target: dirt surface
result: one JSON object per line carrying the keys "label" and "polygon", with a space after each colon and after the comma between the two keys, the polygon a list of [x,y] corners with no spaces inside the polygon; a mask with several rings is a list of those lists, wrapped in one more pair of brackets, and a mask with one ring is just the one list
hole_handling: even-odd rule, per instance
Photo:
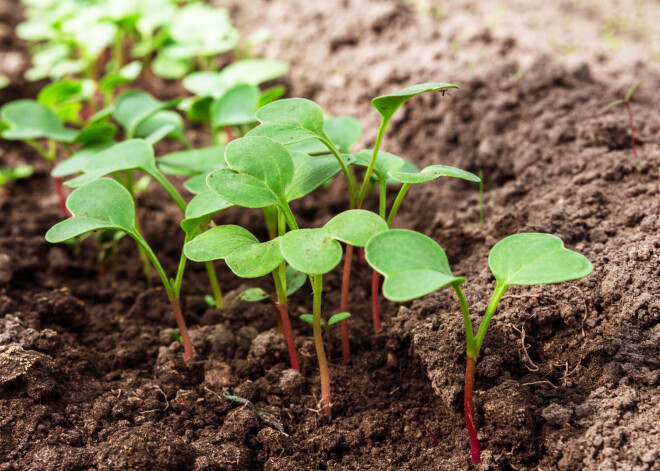
{"label": "dirt surface", "polygon": [[[493,3],[454,2],[440,14],[433,2],[408,4],[387,1],[271,2],[229,2],[237,22],[247,33],[267,26],[274,38],[261,49],[264,55],[289,61],[293,68],[286,81],[292,95],[316,99],[328,112],[358,116],[367,130],[361,144],[372,145],[378,118],[368,103],[373,96],[429,79],[461,84],[451,96],[427,95],[410,102],[395,118],[383,147],[422,166],[441,163],[485,173],[485,225],[479,225],[477,188],[461,182],[440,180],[412,189],[395,225],[428,233],[446,249],[455,274],[467,277],[466,296],[477,324],[495,285],[486,263],[489,249],[504,236],[523,231],[551,232],[592,261],[595,273],[583,280],[562,285],[511,289],[493,320],[477,369],[475,389],[476,416],[484,451],[481,465],[471,466],[462,410],[464,335],[458,302],[448,290],[400,306],[383,301],[383,330],[374,336],[370,324],[369,269],[357,263],[351,300],[353,360],[342,365],[336,333],[330,347],[334,418],[331,422],[316,410],[320,387],[310,327],[294,317],[311,309],[311,290],[307,284],[291,301],[302,375],[288,369],[285,339],[275,333],[275,318],[268,305],[242,303],[234,295],[245,286],[218,263],[221,284],[228,293],[226,310],[209,309],[202,298],[209,292],[203,266],[191,263],[184,284],[184,308],[201,362],[190,370],[183,365],[181,348],[169,334],[175,326],[163,289],[146,287],[132,242],[123,238],[118,259],[100,281],[91,239],[79,247],[47,245],[42,235],[60,216],[46,168],[28,148],[3,141],[0,153],[2,165],[28,162],[38,166],[34,178],[6,186],[0,194],[0,470],[142,469],[147,470],[458,470],[660,470],[660,286],[659,104],[652,40],[644,51],[623,37],[618,51],[597,42],[607,10],[590,9],[583,2],[560,2],[536,13],[544,19],[534,29],[530,10],[510,1],[499,24],[474,20]],[[146,236],[170,273],[176,269],[182,240],[178,211],[155,187],[139,201]],[[539,39],[548,29],[550,14],[579,18],[585,26],[576,38],[584,45],[563,61]],[[348,206],[340,183],[294,206],[302,227],[317,226]],[[603,110],[638,78],[645,81],[633,100],[640,158],[633,159],[625,110]],[[218,218],[218,223],[238,222],[263,237],[259,212],[233,209]],[[27,66],[24,46],[2,28],[3,68],[10,53],[19,61],[14,78]],[[324,313],[328,315],[338,310],[340,277],[336,273],[325,277]],[[33,95],[36,88],[18,81],[1,95],[4,100]],[[13,2],[0,1],[2,24],[10,26],[18,21]],[[252,402],[255,410],[222,396],[224,390]],[[411,416],[418,416],[437,438],[438,447]],[[254,284],[273,290],[266,278]]]}

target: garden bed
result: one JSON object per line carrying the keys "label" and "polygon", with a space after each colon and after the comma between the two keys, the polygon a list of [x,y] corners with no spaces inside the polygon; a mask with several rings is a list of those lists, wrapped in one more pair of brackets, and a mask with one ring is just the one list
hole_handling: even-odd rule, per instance
{"label": "garden bed", "polygon": [[[467,182],[441,180],[413,190],[396,225],[424,232],[444,246],[455,274],[466,277],[465,293],[474,314],[482,315],[495,283],[486,263],[489,250],[501,237],[520,232],[551,232],[594,263],[593,275],[568,285],[511,289],[497,312],[476,371],[475,405],[484,454],[476,469],[660,470],[660,326],[660,232],[658,76],[643,66],[611,83],[607,65],[579,61],[567,64],[540,54],[530,60],[512,39],[491,34],[487,28],[464,45],[467,54],[478,50],[496,57],[473,70],[453,69],[462,59],[448,55],[442,22],[398,3],[357,0],[322,8],[314,2],[262,2],[259,14],[234,3],[237,24],[249,31],[264,25],[274,32],[265,54],[290,62],[289,95],[313,98],[328,112],[358,116],[367,129],[375,129],[378,117],[368,100],[413,83],[435,80],[459,83],[461,90],[418,97],[395,118],[383,148],[423,165],[442,164],[483,172],[485,181],[485,224],[479,225],[478,191]],[[472,467],[461,404],[465,362],[462,318],[455,298],[445,291],[400,306],[382,300],[383,330],[372,333],[369,295],[372,270],[356,260],[350,304],[353,359],[343,365],[338,335],[328,346],[333,390],[333,421],[318,411],[320,389],[311,328],[294,317],[312,310],[311,288],[307,285],[290,300],[302,373],[289,370],[285,340],[275,332],[275,319],[268,304],[245,303],[235,296],[245,286],[218,262],[219,281],[227,293],[225,310],[210,309],[203,299],[208,290],[203,265],[190,263],[182,300],[200,362],[188,370],[170,331],[176,328],[163,289],[146,287],[132,242],[122,239],[118,259],[102,280],[93,262],[94,247],[85,243],[77,254],[72,246],[47,244],[43,233],[61,218],[46,167],[27,146],[2,141],[2,164],[33,163],[35,177],[6,186],[0,195],[3,218],[0,235],[0,471],[100,469],[283,470],[454,470]],[[145,235],[170,272],[175,272],[183,239],[175,208],[155,186],[140,202]],[[318,227],[349,205],[340,182],[292,206],[302,227]],[[627,118],[623,110],[604,111],[638,77],[646,80],[633,100],[640,158],[632,158]],[[238,222],[260,237],[266,236],[259,213],[234,207],[216,218],[223,223]],[[326,276],[324,313],[338,312],[341,275],[338,270]],[[4,100],[35,94],[28,84],[2,91]],[[279,422],[222,395],[224,387]],[[9,35],[2,40],[18,54],[23,46]],[[15,13],[2,1],[7,23],[16,23]],[[436,437],[437,448],[429,434],[411,417],[418,417]],[[375,136],[366,132],[362,144],[371,145]],[[267,279],[259,285],[272,293]]]}

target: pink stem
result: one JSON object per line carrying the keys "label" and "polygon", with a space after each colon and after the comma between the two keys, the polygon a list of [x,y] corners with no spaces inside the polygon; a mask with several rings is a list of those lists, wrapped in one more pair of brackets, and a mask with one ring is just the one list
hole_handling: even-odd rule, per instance
{"label": "pink stem", "polygon": [[[345,255],[340,303],[340,312],[348,312],[348,301],[350,285],[351,270],[354,247],[351,245],[346,245],[346,251]],[[341,323],[342,357],[343,362],[346,362],[350,360],[350,345],[348,319],[344,319]]]}
{"label": "pink stem", "polygon": [[280,316],[283,328],[287,343],[290,359],[291,364],[291,368],[297,371],[300,371],[295,343],[287,307],[286,303],[280,303],[279,306]]}
{"label": "pink stem", "polygon": [[464,413],[470,441],[471,447],[472,462],[477,465],[480,460],[481,448],[477,433],[476,424],[474,416],[473,397],[474,380],[476,364],[476,358],[468,355],[467,359],[465,379],[464,400]]}

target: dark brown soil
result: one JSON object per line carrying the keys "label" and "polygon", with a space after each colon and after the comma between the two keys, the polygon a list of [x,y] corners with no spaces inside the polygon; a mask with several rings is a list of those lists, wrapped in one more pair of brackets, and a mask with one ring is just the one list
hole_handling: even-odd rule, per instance
{"label": "dark brown soil", "polygon": [[[222,287],[228,292],[226,310],[209,309],[203,299],[208,290],[203,266],[191,263],[184,284],[184,308],[201,362],[189,370],[183,364],[181,346],[170,337],[175,324],[163,289],[146,287],[133,243],[125,237],[116,262],[100,281],[91,239],[79,248],[46,244],[42,234],[61,218],[45,166],[26,146],[2,142],[0,165],[28,162],[38,167],[34,177],[0,190],[0,470],[319,470],[460,470],[660,470],[660,286],[659,107],[657,74],[647,67],[635,71],[645,82],[633,99],[640,157],[633,159],[624,109],[604,112],[606,104],[624,94],[629,82],[595,74],[589,62],[565,65],[539,54],[518,79],[511,74],[519,69],[515,40],[484,30],[465,46],[493,57],[474,72],[458,66],[446,50],[451,37],[436,18],[418,15],[412,7],[389,1],[273,2],[259,0],[250,11],[238,1],[231,4],[238,23],[248,32],[267,25],[275,38],[262,52],[291,62],[292,70],[287,80],[292,95],[314,98],[330,113],[356,115],[367,128],[363,145],[373,144],[377,114],[368,107],[370,98],[415,82],[438,80],[460,83],[462,89],[446,97],[427,95],[410,102],[396,117],[383,147],[422,165],[441,163],[484,173],[486,184],[486,223],[478,224],[478,194],[472,185],[442,180],[412,189],[396,225],[425,232],[444,246],[456,274],[467,277],[466,296],[477,323],[495,284],[486,264],[489,248],[506,235],[525,231],[552,232],[593,261],[594,273],[582,281],[553,286],[511,289],[492,324],[477,369],[475,392],[476,415],[484,450],[482,464],[472,467],[462,411],[464,336],[458,302],[445,290],[401,306],[382,301],[383,330],[375,335],[370,327],[369,270],[356,262],[351,303],[353,360],[342,365],[337,334],[330,345],[334,419],[330,421],[316,410],[320,387],[310,327],[294,317],[311,309],[311,290],[307,284],[291,301],[302,375],[288,369],[285,339],[275,333],[275,318],[268,305],[241,303],[234,294],[247,286],[218,264]],[[178,210],[154,187],[139,203],[147,239],[172,274],[178,261],[182,239]],[[293,207],[304,227],[317,226],[347,206],[340,183]],[[239,223],[263,236],[259,212],[233,209],[217,221]],[[338,310],[340,270],[325,278],[324,313]],[[34,94],[35,87],[19,83],[2,94],[3,101]],[[7,54],[15,50],[26,68],[24,46],[7,34],[1,38]],[[18,20],[12,2],[0,1],[2,21],[11,26]],[[223,397],[223,388],[255,405],[257,411]],[[409,420],[415,414],[436,434],[438,447],[420,425]],[[272,292],[268,279],[254,283]]]}

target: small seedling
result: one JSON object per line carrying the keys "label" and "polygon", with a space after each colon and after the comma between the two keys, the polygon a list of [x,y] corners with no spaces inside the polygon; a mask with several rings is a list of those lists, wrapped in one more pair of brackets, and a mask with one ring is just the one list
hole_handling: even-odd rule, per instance
{"label": "small seedling", "polygon": [[115,180],[104,178],[100,178],[85,184],[74,191],[67,200],[67,206],[73,216],[53,226],[46,234],[46,241],[53,243],[60,243],[92,231],[109,229],[124,232],[134,239],[138,245],[142,247],[158,273],[170,301],[182,340],[185,352],[185,360],[189,365],[194,359],[194,351],[180,306],[180,293],[186,258],[182,255],[176,277],[172,279],[168,277],[155,254],[142,235],[136,224],[136,213],[133,198],[127,189]]}
{"label": "small seedling", "polygon": [[488,263],[496,281],[496,286],[476,335],[473,335],[472,321],[465,297],[460,287],[466,279],[452,275],[445,252],[436,242],[423,234],[408,230],[393,229],[378,234],[367,243],[365,250],[368,263],[386,277],[382,292],[387,299],[398,302],[410,301],[449,285],[455,290],[462,311],[466,334],[467,356],[464,397],[464,410],[472,451],[472,461],[476,464],[480,459],[480,448],[474,416],[473,391],[476,362],[489,325],[498,305],[508,288],[515,285],[537,285],[558,283],[582,278],[592,273],[593,267],[585,257],[564,247],[561,239],[549,234],[523,233],[507,237],[496,244],[489,254]]}
{"label": "small seedling", "polygon": [[638,81],[628,90],[623,100],[617,100],[609,104],[606,108],[608,110],[622,104],[625,105],[628,114],[631,137],[631,147],[635,158],[638,157],[635,140],[635,130],[634,126],[632,110],[630,105],[630,101],[633,95],[642,82]]}
{"label": "small seedling", "polygon": [[[326,333],[326,342],[330,343],[331,339],[330,334],[330,327],[344,320],[350,318],[350,313],[344,312],[335,314],[329,318],[327,322],[322,318],[321,320],[321,324],[324,329]],[[309,324],[313,324],[314,319],[312,314],[303,314],[299,316],[300,320]]]}
{"label": "small seedling", "polygon": [[13,168],[9,167],[0,167],[0,187],[4,186],[7,181],[12,182],[16,181],[20,179],[25,179],[30,177],[34,172],[34,168],[29,165],[19,165]]}

